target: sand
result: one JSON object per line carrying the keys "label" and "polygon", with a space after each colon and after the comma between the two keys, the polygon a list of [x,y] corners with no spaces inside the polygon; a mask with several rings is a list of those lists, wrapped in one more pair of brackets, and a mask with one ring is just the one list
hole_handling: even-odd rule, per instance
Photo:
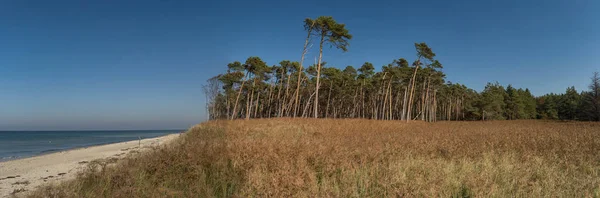
{"label": "sand", "polygon": [[152,147],[165,144],[179,136],[181,134],[172,134],[160,137],[110,144],[76,149],[27,158],[4,162],[0,162],[0,197],[9,197],[13,192],[23,190],[23,192],[14,193],[14,195],[23,195],[39,186],[75,178],[78,172],[84,168],[91,161],[101,159],[109,159],[113,158],[117,159],[125,157],[130,153],[134,153],[146,150]]}

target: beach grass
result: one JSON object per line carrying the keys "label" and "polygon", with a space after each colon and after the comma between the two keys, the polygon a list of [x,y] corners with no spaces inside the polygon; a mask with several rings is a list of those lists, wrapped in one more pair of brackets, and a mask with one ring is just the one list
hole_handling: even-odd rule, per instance
{"label": "beach grass", "polygon": [[55,185],[44,186],[30,193],[30,197],[596,197],[600,196],[600,123],[536,121],[439,122],[435,123],[394,121],[309,119],[256,119],[258,120],[211,121],[193,127],[180,138],[165,146],[111,163],[98,161],[89,163],[88,168],[75,179]]}

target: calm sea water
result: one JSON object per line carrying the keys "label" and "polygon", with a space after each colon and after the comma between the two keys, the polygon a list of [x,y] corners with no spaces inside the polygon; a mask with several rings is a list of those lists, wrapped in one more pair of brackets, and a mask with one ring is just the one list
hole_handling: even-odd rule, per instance
{"label": "calm sea water", "polygon": [[128,130],[126,131],[0,131],[0,161],[4,161],[27,157],[77,148],[98,145],[135,140],[147,138],[152,138],[174,133],[178,133],[184,130]]}

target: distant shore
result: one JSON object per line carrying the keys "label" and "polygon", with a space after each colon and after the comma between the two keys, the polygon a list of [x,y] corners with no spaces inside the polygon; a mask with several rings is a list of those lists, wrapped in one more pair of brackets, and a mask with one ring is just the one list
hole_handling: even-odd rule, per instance
{"label": "distant shore", "polygon": [[181,134],[170,134],[164,136],[139,140],[80,148],[52,153],[31,157],[0,162],[0,197],[8,197],[14,192],[18,195],[24,192],[30,191],[41,185],[65,180],[74,178],[81,169],[85,167],[90,161],[103,159],[110,160],[117,160],[124,157],[128,154],[138,152],[151,147],[165,144],[178,137]]}

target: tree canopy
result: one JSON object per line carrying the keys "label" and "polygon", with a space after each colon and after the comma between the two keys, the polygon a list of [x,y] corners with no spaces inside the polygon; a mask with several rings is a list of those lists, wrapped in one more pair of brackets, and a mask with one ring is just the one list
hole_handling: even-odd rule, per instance
{"label": "tree canopy", "polygon": [[[445,73],[441,70],[443,65],[429,45],[423,42],[414,43],[415,54],[391,60],[389,64],[383,65],[377,70],[371,62],[365,62],[358,67],[330,65],[323,61],[324,44],[343,51],[349,51],[349,40],[353,38],[345,24],[339,23],[329,16],[320,16],[315,19],[307,18],[302,24],[307,34],[300,61],[283,60],[277,65],[270,66],[259,57],[253,56],[243,62],[235,61],[226,65],[225,72],[208,80],[204,88],[208,100],[207,105],[210,119],[218,119],[290,117],[353,118],[381,119],[386,120],[420,120],[427,121],[450,120],[485,120],[550,119],[600,121],[600,75],[594,72],[588,90],[579,92],[573,87],[568,87],[564,93],[552,93],[535,97],[528,88],[518,88],[511,85],[504,86],[497,82],[487,84],[480,93],[459,83],[447,82]],[[303,61],[313,37],[318,38],[319,50],[319,58],[316,64],[304,68]]]}

